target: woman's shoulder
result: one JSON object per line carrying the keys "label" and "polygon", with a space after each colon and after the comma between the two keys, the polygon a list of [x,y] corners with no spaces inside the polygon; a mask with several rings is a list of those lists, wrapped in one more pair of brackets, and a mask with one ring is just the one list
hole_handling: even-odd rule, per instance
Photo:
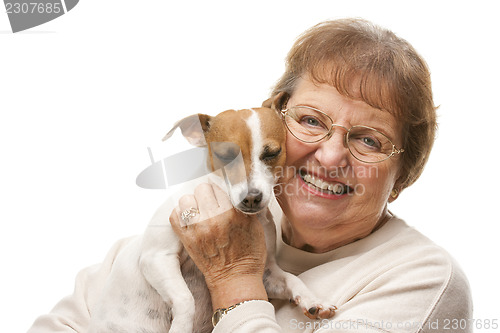
{"label": "woman's shoulder", "polygon": [[397,254],[399,261],[406,262],[416,262],[427,266],[438,267],[446,267],[451,270],[455,267],[458,267],[457,263],[448,251],[413,227],[408,225],[404,220],[398,217],[393,217],[391,220],[393,232],[389,240],[379,245],[383,248],[393,249]]}
{"label": "woman's shoulder", "polygon": [[470,318],[472,311],[472,302],[467,278],[458,264],[448,252],[399,218],[394,217],[383,227],[369,236],[338,250],[330,262],[304,272],[300,276],[313,291],[328,298],[331,302],[340,308],[336,320],[356,320],[360,318],[375,318],[379,321],[398,323],[413,323],[426,327],[438,322],[442,323],[451,318]]}
{"label": "woman's shoulder", "polygon": [[395,217],[393,223],[399,225],[399,232],[386,242],[373,250],[376,257],[381,257],[377,260],[381,271],[368,285],[377,286],[380,292],[395,297],[402,296],[422,306],[425,311],[420,313],[423,332],[435,328],[436,322],[441,327],[447,321],[454,319],[466,319],[472,317],[472,299],[468,279],[459,264],[447,250],[437,244],[414,228],[409,226],[402,220]]}
{"label": "woman's shoulder", "polygon": [[422,277],[427,276],[431,279],[440,279],[444,281],[451,281],[458,282],[457,278],[461,276],[465,277],[459,265],[449,252],[413,227],[409,226],[403,219],[395,216],[388,223],[386,227],[381,229],[379,235],[373,234],[374,238],[372,246],[364,255],[368,257],[372,257],[378,262],[384,261],[388,271],[395,270],[405,270],[412,273],[413,277],[421,276]]}

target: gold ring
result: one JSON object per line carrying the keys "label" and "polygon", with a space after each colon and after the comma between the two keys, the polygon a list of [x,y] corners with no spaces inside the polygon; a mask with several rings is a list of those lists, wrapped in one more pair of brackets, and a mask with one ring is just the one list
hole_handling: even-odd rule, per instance
{"label": "gold ring", "polygon": [[181,218],[183,222],[187,225],[189,224],[189,219],[195,217],[198,213],[199,215],[199,210],[196,208],[192,207],[183,211],[181,214]]}

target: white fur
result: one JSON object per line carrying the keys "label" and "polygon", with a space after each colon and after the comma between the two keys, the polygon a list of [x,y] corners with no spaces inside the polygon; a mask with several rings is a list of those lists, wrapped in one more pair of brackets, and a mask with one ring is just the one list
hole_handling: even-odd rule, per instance
{"label": "white fur", "polygon": [[[133,241],[118,254],[104,286],[101,299],[92,311],[88,333],[137,332],[158,333],[162,332],[179,333],[207,333],[212,331],[211,316],[212,312],[210,296],[202,275],[187,254],[181,243],[170,226],[169,217],[174,207],[171,201],[167,201],[156,212],[144,234]],[[266,264],[264,283],[270,298],[293,300],[305,311],[312,307],[322,307],[322,303],[314,297],[301,280],[295,276],[280,269],[275,260],[276,229],[269,210],[265,209],[258,214],[265,231],[268,260]],[[273,188],[273,177],[265,164],[260,159],[263,141],[258,113],[254,111],[247,120],[247,124],[251,130],[253,146],[251,150],[251,170],[249,180],[250,188],[259,188],[265,196],[262,201],[267,206]],[[241,185],[238,192],[249,185]]]}
{"label": "white fur", "polygon": [[270,201],[274,184],[274,178],[269,168],[260,158],[264,149],[263,137],[261,127],[261,120],[258,113],[252,109],[253,113],[246,121],[247,125],[250,129],[252,138],[253,145],[251,151],[251,170],[249,182],[249,188],[254,188],[260,190],[263,195],[262,203],[267,203]]}

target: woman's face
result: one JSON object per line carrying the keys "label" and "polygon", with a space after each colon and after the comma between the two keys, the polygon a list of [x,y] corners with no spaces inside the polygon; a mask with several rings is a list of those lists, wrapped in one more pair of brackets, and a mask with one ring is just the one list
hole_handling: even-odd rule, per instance
{"label": "woman's face", "polygon": [[[281,186],[277,190],[278,200],[287,218],[282,226],[285,241],[295,247],[315,252],[324,252],[351,242],[366,236],[385,221],[390,194],[398,177],[399,159],[397,155],[379,163],[369,164],[356,160],[344,145],[343,136],[347,133],[344,129],[338,127],[329,140],[316,143],[305,143],[298,140],[287,131],[287,167],[280,182]],[[322,111],[330,116],[335,124],[341,125],[348,129],[355,125],[363,125],[372,127],[387,135],[397,147],[401,147],[400,131],[397,121],[389,112],[376,109],[363,102],[349,99],[339,94],[335,88],[326,84],[316,84],[307,78],[301,78],[286,106],[291,107],[300,105],[313,107]],[[340,195],[318,188],[333,185],[334,189],[345,189]]]}

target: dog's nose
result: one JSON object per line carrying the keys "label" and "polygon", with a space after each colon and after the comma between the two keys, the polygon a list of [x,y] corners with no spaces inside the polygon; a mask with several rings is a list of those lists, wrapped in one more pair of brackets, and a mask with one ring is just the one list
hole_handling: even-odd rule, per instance
{"label": "dog's nose", "polygon": [[263,195],[261,191],[255,189],[251,189],[248,193],[246,197],[241,202],[245,207],[250,209],[258,206],[262,200]]}

